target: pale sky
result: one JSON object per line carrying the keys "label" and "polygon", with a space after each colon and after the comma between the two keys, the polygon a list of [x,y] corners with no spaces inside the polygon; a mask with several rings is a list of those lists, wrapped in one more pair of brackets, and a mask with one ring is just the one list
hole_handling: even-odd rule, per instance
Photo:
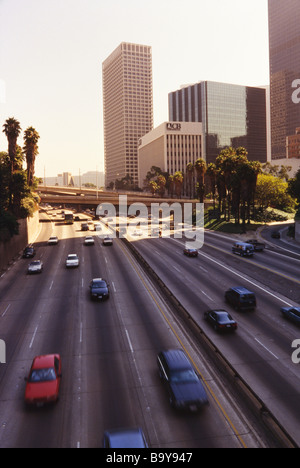
{"label": "pale sky", "polygon": [[[154,123],[155,127],[168,120],[168,93],[179,89],[181,85],[207,80],[251,86],[269,85],[269,61],[267,0],[157,0],[0,0],[0,151],[7,151],[7,140],[1,128],[7,118],[13,117],[19,120],[23,131],[31,125],[40,133],[39,152],[36,162],[36,176],[54,176],[62,172],[71,172],[74,176],[88,171],[103,170],[104,161],[102,89],[102,63],[121,42],[130,42],[152,46]],[[23,132],[18,140],[18,145],[23,146]]]}

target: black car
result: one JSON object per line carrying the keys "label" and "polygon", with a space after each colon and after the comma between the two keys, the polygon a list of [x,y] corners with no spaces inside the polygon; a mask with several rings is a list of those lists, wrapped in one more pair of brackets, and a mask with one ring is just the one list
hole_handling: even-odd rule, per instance
{"label": "black car", "polygon": [[276,230],[275,230],[271,232],[271,238],[278,239],[280,239],[281,235],[280,237],[280,232]]}
{"label": "black car", "polygon": [[104,279],[100,278],[94,278],[90,283],[90,293],[91,299],[107,300],[109,297],[109,287],[107,283]]}
{"label": "black car", "polygon": [[159,370],[159,374],[163,382],[166,386],[169,394],[169,398],[171,406],[177,409],[195,411],[201,409],[209,403],[205,389],[200,378],[196,372],[190,361],[182,349],[169,349],[171,350],[161,351],[157,357],[157,362]]}
{"label": "black car", "polygon": [[281,309],[281,313],[282,313],[284,317],[293,322],[299,325],[300,325],[300,308],[292,307],[282,307]]}
{"label": "black car", "polygon": [[187,248],[185,249],[184,250],[184,255],[185,255],[189,257],[198,257],[198,250],[196,249],[191,248]]}
{"label": "black car", "polygon": [[246,243],[253,245],[255,253],[256,252],[262,252],[265,248],[265,244],[260,242],[255,239],[248,239],[250,240],[246,240]]}
{"label": "black car", "polygon": [[29,245],[24,249],[23,254],[23,258],[32,258],[34,257],[36,253],[34,247],[31,245]]}
{"label": "black car", "polygon": [[238,310],[255,309],[256,307],[256,298],[254,293],[248,290],[244,287],[235,287],[231,288],[225,292],[225,299],[227,303],[228,303]]}
{"label": "black car", "polygon": [[223,310],[210,310],[204,313],[204,315],[205,320],[207,320],[213,327],[216,331],[224,332],[227,331],[235,331],[237,328],[237,323],[227,311]]}

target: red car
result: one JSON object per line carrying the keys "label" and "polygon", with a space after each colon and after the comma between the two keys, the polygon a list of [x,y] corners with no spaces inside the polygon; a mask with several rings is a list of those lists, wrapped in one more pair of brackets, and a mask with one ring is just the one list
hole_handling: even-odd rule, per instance
{"label": "red car", "polygon": [[31,405],[36,405],[41,406],[48,403],[58,402],[59,392],[62,374],[61,373],[61,360],[60,355],[55,354],[53,355],[49,355],[39,356],[34,359],[32,364],[28,378],[26,378],[25,403]]}

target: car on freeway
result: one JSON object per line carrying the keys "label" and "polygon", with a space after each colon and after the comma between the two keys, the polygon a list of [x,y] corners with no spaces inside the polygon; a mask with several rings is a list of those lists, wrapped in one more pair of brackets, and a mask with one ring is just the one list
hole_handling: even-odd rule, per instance
{"label": "car on freeway", "polygon": [[271,233],[271,238],[278,239],[280,239],[281,236],[279,231],[277,230],[273,230]]}
{"label": "car on freeway", "polygon": [[232,331],[236,331],[237,329],[237,323],[227,311],[223,310],[209,310],[204,313],[204,317],[206,321],[212,325],[215,331],[223,332]]}
{"label": "car on freeway", "polygon": [[79,258],[77,254],[68,254],[66,261],[66,268],[74,268],[79,267],[79,262],[80,264]]}
{"label": "car on freeway", "polygon": [[281,313],[282,313],[284,317],[293,322],[299,325],[300,325],[300,308],[294,307],[282,307],[281,309]]}
{"label": "car on freeway", "polygon": [[105,279],[99,278],[94,278],[90,283],[90,288],[89,286],[90,292],[90,296],[92,300],[105,300],[109,299],[109,294],[110,296],[109,290],[109,286]]}
{"label": "car on freeway", "polygon": [[111,237],[107,236],[103,238],[102,244],[105,246],[111,246],[113,245],[113,241]]}
{"label": "car on freeway", "polygon": [[86,236],[84,242],[85,245],[88,246],[94,245],[94,238],[91,236]]}
{"label": "car on freeway", "polygon": [[185,353],[182,349],[168,349],[160,352],[157,357],[157,361],[160,377],[168,391],[170,404],[174,408],[182,410],[196,411],[201,409],[209,403],[207,395],[203,384],[199,376]]}
{"label": "car on freeway", "polygon": [[253,245],[255,253],[256,252],[260,252],[264,251],[265,247],[265,244],[260,242],[255,239],[248,239],[250,240],[246,240],[246,243]]}
{"label": "car on freeway", "polygon": [[244,287],[239,286],[237,287],[233,287],[225,292],[225,301],[234,307],[235,309],[240,310],[255,309],[257,304],[255,294]]}
{"label": "car on freeway", "polygon": [[34,245],[29,245],[24,249],[23,254],[23,258],[33,258],[35,256],[36,252],[33,246]]}
{"label": "car on freeway", "polygon": [[89,230],[89,226],[88,223],[82,223],[81,226],[81,231],[88,231]]}
{"label": "car on freeway", "polygon": [[35,260],[31,262],[30,262],[27,269],[27,273],[29,274],[42,273],[43,269],[43,262],[40,260]]}
{"label": "car on freeway", "polygon": [[103,447],[106,448],[148,448],[148,444],[146,440],[145,436],[141,428],[128,428],[130,429],[125,429],[105,431],[103,439]]}
{"label": "car on freeway", "polygon": [[185,248],[184,251],[184,255],[185,255],[189,257],[198,257],[198,251],[197,249],[189,248]]}
{"label": "car on freeway", "polygon": [[102,231],[102,227],[100,223],[95,223],[94,226],[94,230],[97,231]]}
{"label": "car on freeway", "polygon": [[56,236],[51,236],[48,241],[48,245],[57,245],[58,243],[58,237]]}
{"label": "car on freeway", "polygon": [[44,355],[35,357],[32,364],[28,377],[24,379],[26,380],[25,398],[25,404],[32,405],[42,406],[46,404],[58,402],[62,373],[61,358],[59,354],[52,354],[50,355]]}
{"label": "car on freeway", "polygon": [[249,257],[253,256],[254,252],[254,248],[251,244],[243,242],[235,242],[233,246],[232,247],[232,252],[243,257],[245,256],[249,256]]}

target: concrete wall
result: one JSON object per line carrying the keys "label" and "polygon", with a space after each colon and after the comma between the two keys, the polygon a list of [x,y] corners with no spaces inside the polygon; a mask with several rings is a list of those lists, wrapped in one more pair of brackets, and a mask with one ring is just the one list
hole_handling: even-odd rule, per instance
{"label": "concrete wall", "polygon": [[39,231],[39,213],[40,212],[36,211],[32,218],[23,219],[18,221],[19,223],[19,234],[12,237],[9,241],[5,242],[0,242],[0,272],[25,248],[27,244],[33,242],[35,238]]}

